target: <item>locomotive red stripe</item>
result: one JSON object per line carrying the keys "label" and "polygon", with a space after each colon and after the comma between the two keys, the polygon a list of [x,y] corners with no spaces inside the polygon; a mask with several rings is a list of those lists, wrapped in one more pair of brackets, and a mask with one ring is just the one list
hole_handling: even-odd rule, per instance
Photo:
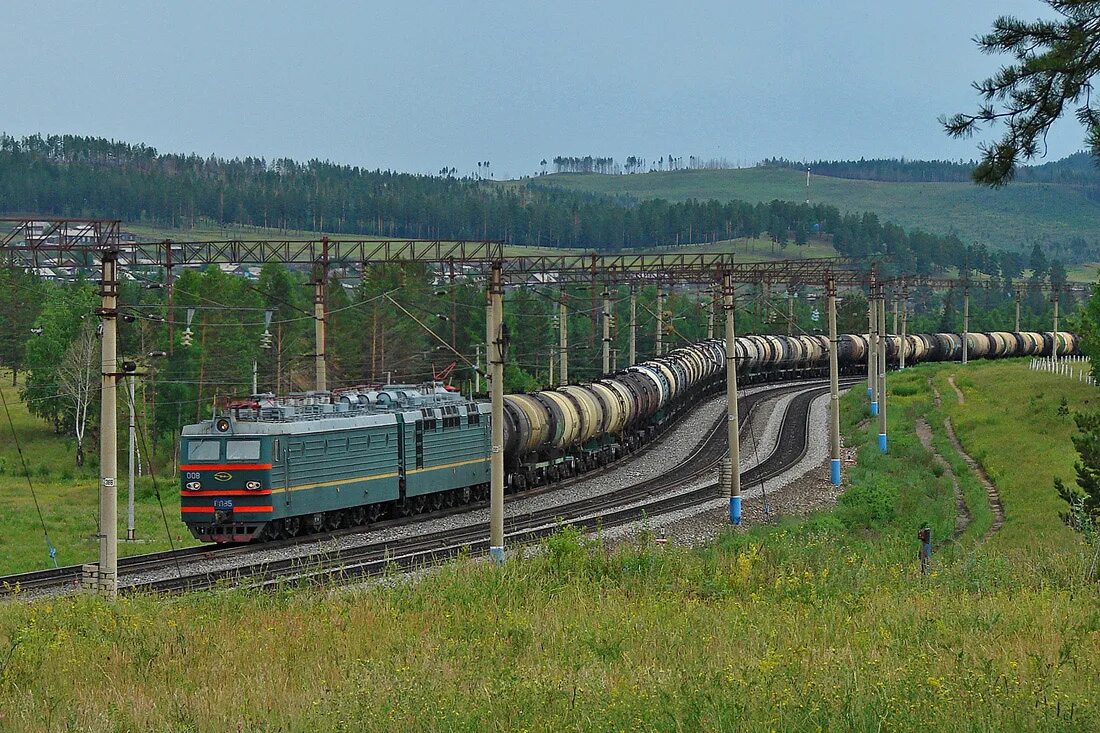
{"label": "locomotive red stripe", "polygon": [[272,494],[272,490],[268,489],[266,490],[181,490],[181,496],[185,497],[192,496],[255,496],[268,495]]}
{"label": "locomotive red stripe", "polygon": [[267,470],[272,468],[272,464],[267,463],[265,464],[208,464],[180,465],[179,470],[184,471],[217,470],[221,471],[236,470]]}
{"label": "locomotive red stripe", "polygon": [[[273,506],[238,506],[233,508],[234,513],[264,513],[273,512]],[[185,506],[180,508],[182,513],[214,513],[214,507],[208,507],[204,506],[192,507]]]}

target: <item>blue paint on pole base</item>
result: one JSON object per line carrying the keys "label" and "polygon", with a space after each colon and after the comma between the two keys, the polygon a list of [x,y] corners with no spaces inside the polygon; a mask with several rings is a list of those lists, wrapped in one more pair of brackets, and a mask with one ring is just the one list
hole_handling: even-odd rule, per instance
{"label": "blue paint on pole base", "polygon": [[490,547],[490,556],[494,563],[499,565],[504,563],[505,559],[505,554],[504,547],[500,546],[498,547]]}
{"label": "blue paint on pole base", "polygon": [[880,433],[878,436],[878,441],[881,453],[888,453],[887,434],[885,433]]}
{"label": "blue paint on pole base", "polygon": [[831,459],[831,483],[835,486],[841,486],[841,459]]}
{"label": "blue paint on pole base", "polygon": [[869,398],[872,397],[873,393],[873,388],[868,386],[867,391],[867,395]]}
{"label": "blue paint on pole base", "polygon": [[740,525],[741,521],[741,496],[735,496],[730,498],[729,510],[730,512],[730,522],[735,525]]}
{"label": "blue paint on pole base", "polygon": [[877,401],[872,401],[870,405],[871,416],[878,416],[878,405]]}

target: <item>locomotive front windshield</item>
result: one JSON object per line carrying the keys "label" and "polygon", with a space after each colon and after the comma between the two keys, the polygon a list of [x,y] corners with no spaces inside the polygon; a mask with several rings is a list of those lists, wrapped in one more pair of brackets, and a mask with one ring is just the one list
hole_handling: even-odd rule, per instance
{"label": "locomotive front windshield", "polygon": [[261,453],[261,444],[259,440],[228,440],[226,443],[226,461],[255,461],[260,459]]}
{"label": "locomotive front windshield", "polygon": [[221,440],[192,440],[188,442],[188,452],[187,456],[189,461],[216,461],[220,459],[220,452]]}

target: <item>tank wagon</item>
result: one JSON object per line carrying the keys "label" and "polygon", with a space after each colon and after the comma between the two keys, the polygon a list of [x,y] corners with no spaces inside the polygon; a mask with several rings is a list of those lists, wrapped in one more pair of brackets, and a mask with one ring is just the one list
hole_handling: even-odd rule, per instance
{"label": "tank wagon", "polygon": [[[468,399],[435,384],[299,394],[284,398],[261,394],[230,404],[211,420],[184,427],[180,446],[181,516],[196,539],[217,542],[248,542],[364,524],[388,515],[401,516],[486,499],[489,491],[490,405]],[[726,352],[724,340],[711,340],[683,347],[594,381],[504,397],[505,488],[515,491],[564,479],[608,463],[648,442],[681,412],[724,383]],[[824,375],[828,369],[828,339],[820,336],[749,336],[736,338],[734,358],[741,383]],[[1070,332],[974,332],[966,336],[969,359],[1078,353],[1080,340]],[[888,335],[887,360],[895,365],[904,351],[906,364],[961,359],[963,338],[957,333]],[[865,370],[870,340],[866,334],[838,335],[838,366],[844,374]]]}

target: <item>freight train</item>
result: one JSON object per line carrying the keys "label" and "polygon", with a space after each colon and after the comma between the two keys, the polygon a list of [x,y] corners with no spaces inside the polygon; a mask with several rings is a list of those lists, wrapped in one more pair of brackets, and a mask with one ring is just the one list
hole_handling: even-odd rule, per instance
{"label": "freight train", "polygon": [[[468,399],[437,384],[307,393],[281,398],[266,393],[230,403],[212,419],[183,428],[180,447],[181,516],[196,539],[220,543],[262,541],[365,524],[387,516],[401,516],[484,500],[489,492],[490,407],[487,402]],[[726,352],[724,340],[711,340],[684,347],[590,383],[504,397],[504,444],[507,490],[514,491],[563,479],[609,463],[652,439],[681,412],[724,384]],[[734,356],[742,383],[826,375],[829,343],[823,336],[752,336],[736,338]],[[969,359],[1077,354],[1078,338],[1070,333],[968,333]],[[961,359],[962,336],[950,333],[887,336],[887,361],[897,363],[904,347],[906,364]],[[866,368],[868,340],[865,335],[838,336],[838,363],[842,373],[858,373]]]}

